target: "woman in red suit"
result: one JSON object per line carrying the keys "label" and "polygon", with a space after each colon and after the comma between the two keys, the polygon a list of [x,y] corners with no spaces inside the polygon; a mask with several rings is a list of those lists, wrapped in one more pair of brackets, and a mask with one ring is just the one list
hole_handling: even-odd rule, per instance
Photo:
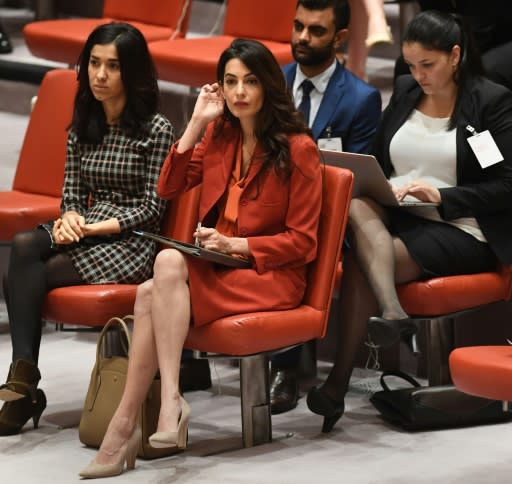
{"label": "woman in red suit", "polygon": [[153,278],[139,286],[135,307],[135,322],[126,389],[95,460],[80,473],[84,477],[103,477],[122,473],[126,461],[129,468],[133,467],[140,436],[136,423],[137,412],[158,369],[161,375],[162,403],[157,431],[149,440],[154,447],[186,447],[189,407],[179,392],[178,380],[181,352],[190,324],[204,325],[226,315],[270,309],[288,309],[299,305],[304,293],[307,264],[316,257],[318,224],[321,206],[322,178],[317,147],[289,95],[281,69],[270,51],[257,41],[238,39],[221,55],[217,69],[218,82],[202,86],[190,121],[182,137],[173,147],[162,168],[157,191],[162,198],[171,199],[202,182],[199,217],[203,227],[194,234],[203,247],[248,259],[252,266],[247,269],[231,269],[186,256],[174,249],[162,250],[156,258]]}

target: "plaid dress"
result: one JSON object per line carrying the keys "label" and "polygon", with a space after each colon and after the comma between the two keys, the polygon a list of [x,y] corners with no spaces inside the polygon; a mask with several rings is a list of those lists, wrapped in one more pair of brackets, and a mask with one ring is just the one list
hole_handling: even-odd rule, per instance
{"label": "plaid dress", "polygon": [[77,244],[57,246],[58,250],[66,251],[83,280],[88,284],[121,283],[139,283],[151,277],[156,248],[155,242],[130,234],[134,228],[155,232],[160,231],[160,225],[167,203],[157,196],[155,189],[162,164],[168,153],[174,137],[172,126],[164,116],[156,113],[148,123],[148,130],[136,138],[127,137],[118,126],[110,126],[100,145],[80,144],[74,132],[69,132],[61,212],[73,210],[84,216],[87,224],[117,217],[122,232],[111,236],[85,238]]}

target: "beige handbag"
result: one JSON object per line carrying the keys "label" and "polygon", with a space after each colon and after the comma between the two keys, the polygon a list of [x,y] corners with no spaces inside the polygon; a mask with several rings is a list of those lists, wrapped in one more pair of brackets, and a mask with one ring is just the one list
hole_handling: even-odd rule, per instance
{"label": "beige handbag", "polygon": [[[116,317],[110,319],[100,333],[97,344],[95,365],[92,371],[89,385],[79,426],[79,439],[85,445],[98,448],[101,444],[109,423],[121,399],[125,384],[128,365],[128,356],[117,356],[105,357],[101,355],[102,342],[109,327],[117,325],[120,332],[128,344],[127,353],[130,345],[130,332],[126,323],[127,320],[133,320],[133,316],[126,316],[122,318]],[[157,449],[150,446],[148,439],[156,430],[160,408],[160,380],[155,378],[141,409],[140,418],[142,437],[138,452],[139,457],[150,459],[168,456],[181,451],[176,448],[169,448]]]}

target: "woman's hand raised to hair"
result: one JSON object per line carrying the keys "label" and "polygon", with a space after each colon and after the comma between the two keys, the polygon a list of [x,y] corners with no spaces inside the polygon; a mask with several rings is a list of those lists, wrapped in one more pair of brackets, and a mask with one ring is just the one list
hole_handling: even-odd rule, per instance
{"label": "woman's hand raised to hair", "polygon": [[224,99],[220,85],[216,83],[213,84],[206,84],[201,87],[194,109],[192,116],[193,121],[194,119],[200,121],[206,125],[211,121],[218,117],[223,113],[224,107]]}
{"label": "woman's hand raised to hair", "polygon": [[202,87],[196,102],[192,116],[177,146],[177,152],[182,153],[194,147],[203,130],[209,122],[220,116],[223,112],[224,108],[224,98],[218,83],[207,84]]}

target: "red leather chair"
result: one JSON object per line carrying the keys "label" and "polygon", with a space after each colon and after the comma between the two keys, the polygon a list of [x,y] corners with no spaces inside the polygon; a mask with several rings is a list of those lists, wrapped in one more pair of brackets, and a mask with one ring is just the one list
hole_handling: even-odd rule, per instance
{"label": "red leather chair", "polygon": [[351,171],[329,166],[325,166],[325,186],[318,242],[318,257],[310,266],[308,273],[306,294],[301,305],[294,309],[282,311],[269,311],[235,315],[220,319],[210,324],[198,327],[191,327],[184,347],[199,351],[202,356],[210,358],[213,354],[240,360],[240,377],[243,443],[247,447],[271,441],[271,417],[270,410],[268,354],[276,350],[325,336],[332,294],[335,282],[337,265],[347,222],[353,182],[353,175]]}
{"label": "red leather chair", "polygon": [[[454,347],[454,318],[461,314],[482,308],[487,305],[503,301],[509,301],[512,297],[512,266],[500,266],[495,272],[434,278],[423,281],[416,281],[398,286],[398,295],[401,303],[406,312],[415,320],[427,323],[427,376],[430,385],[438,385],[450,383],[450,375],[448,361],[448,356]],[[338,264],[336,289],[338,289],[342,273],[342,263]]]}
{"label": "red leather chair", "polygon": [[[53,289],[47,295],[43,312],[43,320],[50,322],[55,322],[61,330],[64,324],[91,327],[102,327],[111,317],[132,314],[135,300],[137,284],[96,284],[92,285],[71,286]],[[200,187],[196,187],[169,204],[162,226],[162,233],[179,240],[190,241],[196,225],[197,218]]]}
{"label": "red leather chair", "polygon": [[250,0],[229,0],[226,7],[223,35],[204,38],[190,38],[152,42],[149,47],[158,71],[159,78],[165,80],[196,87],[216,80],[216,66],[221,53],[235,38],[240,37],[255,39],[260,41],[270,49],[280,64],[285,64],[292,61],[290,42],[291,31],[296,5],[296,0],[281,0],[277,3],[272,0],[261,0],[257,2]]}
{"label": "red leather chair", "polygon": [[418,281],[400,285],[397,290],[402,306],[409,315],[415,319],[427,321],[427,375],[430,385],[446,384],[450,382],[450,375],[448,357],[454,347],[453,328],[454,318],[463,313],[478,309],[490,304],[510,300],[512,293],[512,266],[504,266],[498,268],[495,272],[434,278],[424,281]]}
{"label": "red leather chair", "polygon": [[40,223],[58,217],[60,210],[60,203],[66,153],[67,128],[71,122],[74,98],[77,86],[76,74],[73,70],[57,69],[48,72],[43,79],[34,108],[31,114],[21,151],[11,191],[0,192],[0,241],[9,242],[16,233],[36,227]]}
{"label": "red leather chair", "polygon": [[128,22],[140,30],[148,42],[184,36],[188,27],[191,0],[105,0],[101,18],[80,18],[45,20],[30,22],[24,28],[23,33],[28,48],[33,55],[53,61],[74,65],[88,36],[94,28],[101,24],[113,21],[121,21]]}
{"label": "red leather chair", "polygon": [[512,346],[480,346],[457,348],[449,355],[449,364],[453,383],[460,390],[469,394],[491,399],[504,401],[504,411],[508,410],[508,402],[512,401]]}
{"label": "red leather chair", "polygon": [[[353,172],[334,167],[325,166],[324,194],[318,243],[318,257],[309,267],[306,293],[302,304],[297,308],[285,311],[270,311],[230,316],[198,328],[191,328],[185,346],[201,352],[209,357],[212,352],[240,360],[243,433],[244,445],[249,446],[271,441],[270,405],[267,354],[272,351],[325,336],[332,292],[336,275],[336,267],[347,222],[353,182]],[[103,326],[110,317],[133,313],[136,285],[93,285],[75,286],[53,289],[47,296],[43,319],[54,322],[91,326]],[[171,211],[166,218],[166,228],[163,232],[186,241],[192,233],[196,223],[199,192],[195,190],[181,197],[177,204],[172,204]]]}

